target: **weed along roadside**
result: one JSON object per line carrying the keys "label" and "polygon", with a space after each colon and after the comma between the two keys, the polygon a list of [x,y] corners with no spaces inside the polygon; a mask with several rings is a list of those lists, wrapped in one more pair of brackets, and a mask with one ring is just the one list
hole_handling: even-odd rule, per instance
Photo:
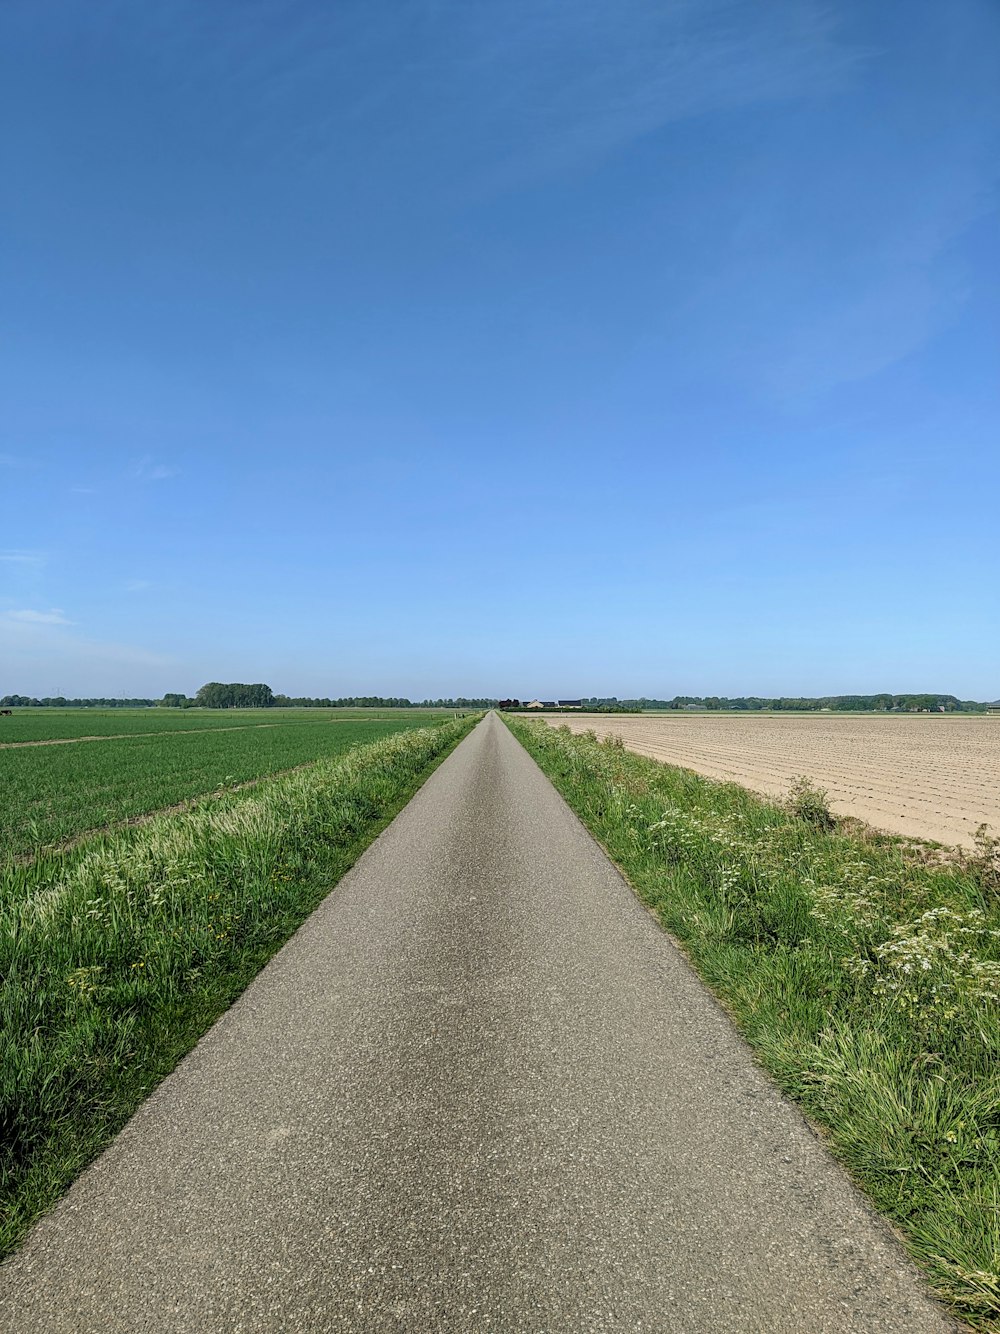
{"label": "weed along roadside", "polygon": [[482,715],[400,732],[238,793],[206,799],[195,808],[85,843],[69,852],[6,868],[0,879],[0,1253],[6,1252],[118,1130],[145,1097],[228,1006]]}
{"label": "weed along roadside", "polygon": [[1000,1330],[1000,898],[996,883],[996,848],[985,841],[979,855],[928,863],[899,840],[838,833],[818,794],[799,787],[792,808],[626,751],[617,737],[606,741],[507,716],[505,722],[628,878],[639,896],[683,947],[782,1089],[798,1101],[881,1212],[894,1224],[938,1293],[976,1330]]}

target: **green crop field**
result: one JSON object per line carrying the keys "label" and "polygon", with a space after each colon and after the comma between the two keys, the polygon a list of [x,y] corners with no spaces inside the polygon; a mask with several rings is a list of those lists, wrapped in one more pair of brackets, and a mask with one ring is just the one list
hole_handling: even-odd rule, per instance
{"label": "green crop field", "polygon": [[[96,726],[135,727],[138,735],[68,744],[11,746],[0,750],[0,808],[5,813],[0,830],[0,858],[22,858],[85,833],[323,758],[339,755],[353,746],[446,718],[447,714],[424,711],[272,710],[168,715],[165,711],[115,711],[56,710],[28,720],[36,732],[47,729],[64,737],[95,734]],[[154,721],[165,725],[157,735],[143,735]],[[175,727],[180,719],[195,729]],[[2,722],[21,722],[23,715]]]}
{"label": "green crop field", "polygon": [[289,708],[213,710],[148,708],[118,709],[23,708],[14,710],[10,717],[0,717],[0,744],[100,736],[137,735],[146,733],[284,726],[297,723],[309,724],[408,719],[410,725],[422,726],[450,715],[449,711],[418,709],[301,709]]}

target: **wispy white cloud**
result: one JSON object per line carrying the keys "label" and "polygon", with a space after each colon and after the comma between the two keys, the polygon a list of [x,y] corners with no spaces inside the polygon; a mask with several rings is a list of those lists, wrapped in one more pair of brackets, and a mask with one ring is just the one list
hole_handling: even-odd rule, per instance
{"label": "wispy white cloud", "polygon": [[90,640],[75,637],[65,646],[67,658],[89,663],[104,662],[116,665],[129,665],[145,667],[159,667],[170,666],[175,660],[168,655],[160,654],[136,645],[131,645],[115,642]]}
{"label": "wispy white cloud", "polygon": [[[713,349],[716,363],[763,395],[785,405],[808,405],[817,395],[874,377],[921,351],[961,319],[978,283],[961,244],[964,233],[999,208],[1000,178],[994,40],[984,41],[985,8],[974,21],[971,6],[954,6],[901,38],[899,49],[871,51],[850,94],[820,104],[807,132],[759,142],[742,165],[738,186],[716,201],[720,213],[729,208],[732,222],[715,237],[712,266],[703,265],[694,292],[676,320],[685,341],[703,357]],[[991,33],[1000,38],[1000,20],[991,18]]]}
{"label": "wispy white cloud", "polygon": [[178,475],[178,470],[156,461],[151,456],[146,456],[133,463],[131,470],[131,474],[134,479],[143,482],[154,482],[166,480]]}
{"label": "wispy white cloud", "polygon": [[501,186],[585,166],[660,128],[717,112],[822,95],[844,85],[865,56],[840,40],[830,6],[812,0],[777,1],[767,6],[722,0],[686,0],[663,7],[630,0],[613,7],[598,1],[569,7],[551,0],[549,4],[523,3],[499,32],[493,11],[473,8],[467,47],[456,54],[455,92],[467,98],[469,78],[476,80],[478,110],[496,148],[486,174],[489,183]]}
{"label": "wispy white cloud", "polygon": [[794,346],[784,349],[771,367],[766,382],[780,399],[794,399],[874,376],[917,351],[956,314],[961,304],[961,292],[944,289],[919,270],[891,272],[865,289],[855,291],[811,318],[798,321]]}
{"label": "wispy white cloud", "polygon": [[108,678],[122,668],[171,669],[176,660],[138,645],[93,639],[73,632],[71,624],[58,612],[0,612],[0,646],[8,679],[16,676],[31,693],[44,694],[55,688],[51,673],[58,672],[64,684],[71,674],[74,684],[70,693],[110,693],[119,687],[109,685]]}
{"label": "wispy white cloud", "polygon": [[36,455],[29,453],[18,453],[10,451],[0,451],[0,468],[15,472],[35,472],[43,468],[43,461]]}
{"label": "wispy white cloud", "polygon": [[16,565],[39,567],[44,565],[46,557],[44,552],[24,549],[10,549],[0,551],[0,562]]}
{"label": "wispy white cloud", "polygon": [[8,611],[3,614],[8,618],[15,621],[37,625],[49,625],[68,626],[76,623],[67,618],[61,609],[51,609],[47,611],[28,609],[17,609]]}
{"label": "wispy white cloud", "polygon": [[[575,0],[510,0],[502,7],[463,0],[402,0],[392,7],[354,5],[303,7],[276,30],[268,5],[248,14],[238,33],[216,25],[207,42],[201,25],[173,25],[188,36],[156,32],[156,43],[179,62],[175,44],[197,32],[200,46],[184,57],[192,78],[226,82],[234,110],[251,98],[276,110],[265,122],[248,116],[228,126],[231,140],[254,136],[243,148],[258,160],[273,155],[297,170],[326,171],[335,157],[339,177],[356,169],[361,189],[378,180],[428,204],[437,196],[478,197],[598,162],[619,147],[666,125],[720,110],[817,95],[839,86],[862,56],[840,34],[834,7],[822,0],[674,0],[664,5],[642,0]],[[364,125],[364,160],[344,153],[344,126]]]}
{"label": "wispy white cloud", "polygon": [[151,581],[145,579],[135,578],[127,581],[125,585],[125,591],[132,593],[136,593],[146,591],[152,587]]}

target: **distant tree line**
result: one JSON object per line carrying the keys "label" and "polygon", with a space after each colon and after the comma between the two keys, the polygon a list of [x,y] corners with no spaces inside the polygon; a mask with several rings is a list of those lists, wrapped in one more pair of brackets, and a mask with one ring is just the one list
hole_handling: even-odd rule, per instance
{"label": "distant tree line", "polygon": [[491,708],[497,702],[491,699],[455,698],[415,701],[402,697],[362,696],[333,698],[329,697],[293,697],[283,694],[275,694],[265,683],[252,684],[211,682],[201,687],[194,697],[190,698],[183,694],[167,693],[159,702],[162,707],[183,708],[259,708],[284,707],[307,708]]}
{"label": "distant tree line", "polygon": [[584,701],[582,708],[588,712],[597,713],[642,713],[644,707],[641,703],[634,701],[601,702],[592,704],[588,701]]}
{"label": "distant tree line", "polygon": [[330,698],[294,697],[279,694],[274,696],[273,705],[280,707],[315,708],[431,708],[452,709],[457,708],[484,709],[494,707],[497,701],[490,699],[460,697],[417,700],[401,697],[363,696]]}
{"label": "distant tree line", "polygon": [[[13,693],[0,697],[0,708],[58,707],[75,708],[214,708],[218,709],[287,707],[306,708],[403,708],[478,709],[519,707],[519,700],[476,697],[439,698],[416,701],[401,697],[363,696],[333,698],[327,697],[294,697],[273,693],[269,685],[210,682],[201,687],[193,698],[181,693],[167,693],[159,701],[146,698],[102,698],[32,697]],[[593,697],[582,699],[582,709],[591,712],[629,712],[696,709],[712,710],[813,712],[821,710],[875,712],[979,712],[1000,706],[1000,702],[975,702],[943,694],[885,694],[812,697],[703,697],[677,696],[670,700],[642,698]]]}
{"label": "distant tree line", "polygon": [[[578,713],[582,711],[602,713],[638,713],[642,711],[637,704],[604,701],[595,703],[584,699],[580,705],[561,705],[554,703],[535,705],[533,710],[549,714]],[[513,711],[530,710],[533,706],[526,702],[522,703],[518,698],[507,698],[495,702],[494,707],[501,711]]]}
{"label": "distant tree line", "polygon": [[607,708],[635,710],[669,710],[702,709],[708,710],[813,712],[817,711],[904,712],[926,711],[963,712],[980,712],[991,706],[977,701],[963,701],[952,695],[940,694],[895,694],[884,693],[872,695],[851,695],[809,698],[801,697],[703,697],[677,696],[670,700],[647,699],[625,700],[610,698],[583,700],[584,708],[594,710]]}
{"label": "distant tree line", "polygon": [[45,697],[38,698],[15,694],[0,697],[0,707],[11,708],[17,707],[21,708],[38,707],[50,708],[55,707],[78,708],[130,708],[153,707],[156,701],[144,698],[87,698]]}
{"label": "distant tree line", "polygon": [[275,701],[273,693],[268,685],[261,683],[250,684],[209,682],[199,689],[193,701],[193,707],[222,709],[241,708],[252,708],[257,709],[273,707]]}
{"label": "distant tree line", "polygon": [[262,683],[249,684],[211,682],[201,687],[193,697],[180,693],[167,693],[159,700],[147,698],[100,698],[34,697],[18,694],[9,694],[0,698],[0,707],[11,708],[45,707],[88,708],[214,708],[218,709],[287,707],[304,708],[393,708],[486,709],[496,706],[496,699],[463,697],[430,699],[415,701],[402,697],[362,696],[333,698],[327,697],[294,697],[273,693],[270,687]]}

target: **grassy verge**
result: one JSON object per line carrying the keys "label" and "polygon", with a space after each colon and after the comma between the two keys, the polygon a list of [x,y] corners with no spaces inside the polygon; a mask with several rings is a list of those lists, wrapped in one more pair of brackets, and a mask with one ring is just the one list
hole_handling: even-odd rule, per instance
{"label": "grassy verge", "polygon": [[618,745],[509,717],[508,725],[605,848],[721,999],[777,1083],[801,1104],[878,1208],[895,1224],[938,1293],[976,1329],[1000,1331],[1000,877],[995,846],[963,861],[922,859],[899,839],[843,833],[828,825],[823,807],[799,791],[796,812],[745,791],[626,751]]}
{"label": "grassy verge", "polygon": [[120,1128],[143,1099],[227,1007],[477,720],[469,718],[393,735],[294,773],[266,780],[248,792],[207,799],[189,812],[156,818],[142,827],[97,839],[67,854],[8,868],[0,874],[0,1254],[9,1249]]}

